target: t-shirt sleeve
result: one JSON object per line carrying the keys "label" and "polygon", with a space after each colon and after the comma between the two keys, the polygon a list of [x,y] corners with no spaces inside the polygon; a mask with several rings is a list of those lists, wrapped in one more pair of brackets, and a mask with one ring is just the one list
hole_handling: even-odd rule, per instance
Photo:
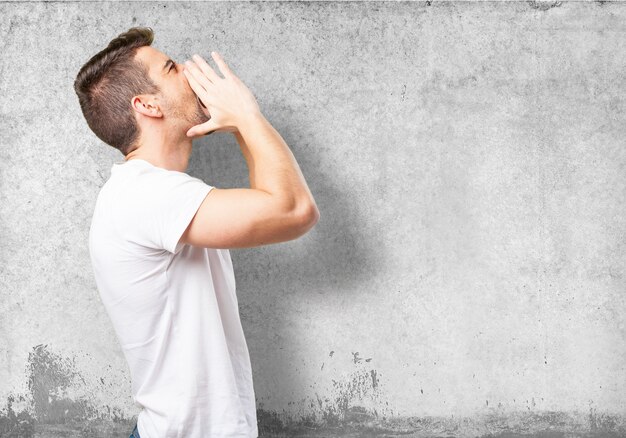
{"label": "t-shirt sleeve", "polygon": [[129,200],[126,232],[129,239],[143,246],[156,249],[164,249],[172,253],[178,253],[185,244],[179,243],[180,238],[190,223],[206,196],[214,187],[197,178],[183,172],[163,170],[160,169],[144,179],[133,188],[128,189],[133,193]]}

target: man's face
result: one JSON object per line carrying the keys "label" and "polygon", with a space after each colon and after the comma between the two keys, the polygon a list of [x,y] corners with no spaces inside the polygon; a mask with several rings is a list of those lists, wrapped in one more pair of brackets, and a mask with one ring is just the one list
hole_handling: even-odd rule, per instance
{"label": "man's face", "polygon": [[209,120],[198,101],[183,72],[184,66],[173,61],[165,54],[151,46],[144,46],[137,50],[136,58],[141,60],[149,69],[149,74],[154,83],[160,87],[162,94],[158,97],[164,117],[177,125],[181,125],[181,130],[187,131],[192,126],[203,123]]}

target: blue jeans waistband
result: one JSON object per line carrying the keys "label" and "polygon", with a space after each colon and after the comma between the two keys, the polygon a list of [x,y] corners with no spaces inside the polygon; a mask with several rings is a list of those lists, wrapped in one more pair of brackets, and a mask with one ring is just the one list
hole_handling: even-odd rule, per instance
{"label": "blue jeans waistband", "polygon": [[137,423],[134,428],[129,437],[130,438],[140,438],[140,435],[138,430]]}

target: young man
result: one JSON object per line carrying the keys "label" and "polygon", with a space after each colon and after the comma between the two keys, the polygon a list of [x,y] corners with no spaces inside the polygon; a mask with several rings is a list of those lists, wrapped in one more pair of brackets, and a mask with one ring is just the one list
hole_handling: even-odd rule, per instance
{"label": "young man", "polygon": [[[111,41],[106,48],[94,56],[80,69],[74,85],[84,117],[92,131],[105,143],[119,150],[126,159],[112,165],[110,176],[98,193],[89,235],[89,249],[97,287],[129,365],[134,400],[141,408],[133,435],[143,438],[195,438],[258,437],[256,409],[249,353],[240,320],[230,248],[252,247],[295,239],[310,230],[319,219],[318,209],[295,159],[285,142],[262,114],[253,95],[216,52],[211,54],[223,77],[198,55],[182,66],[151,46],[154,37],[151,28],[132,28]],[[195,138],[213,132],[233,132],[249,167],[250,188],[219,189],[185,173]]]}

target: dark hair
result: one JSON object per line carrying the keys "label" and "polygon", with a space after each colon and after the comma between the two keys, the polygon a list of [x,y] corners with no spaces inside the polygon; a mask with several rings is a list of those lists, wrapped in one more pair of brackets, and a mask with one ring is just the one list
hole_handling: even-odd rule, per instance
{"label": "dark hair", "polygon": [[135,57],[138,47],[151,45],[155,36],[150,27],[134,27],[110,41],[107,47],[95,55],[80,69],[74,83],[74,89],[78,97],[81,109],[89,127],[99,139],[126,155],[137,147],[140,132],[131,103],[132,97],[139,94],[155,94],[160,92],[159,87],[150,79],[147,66]]}

